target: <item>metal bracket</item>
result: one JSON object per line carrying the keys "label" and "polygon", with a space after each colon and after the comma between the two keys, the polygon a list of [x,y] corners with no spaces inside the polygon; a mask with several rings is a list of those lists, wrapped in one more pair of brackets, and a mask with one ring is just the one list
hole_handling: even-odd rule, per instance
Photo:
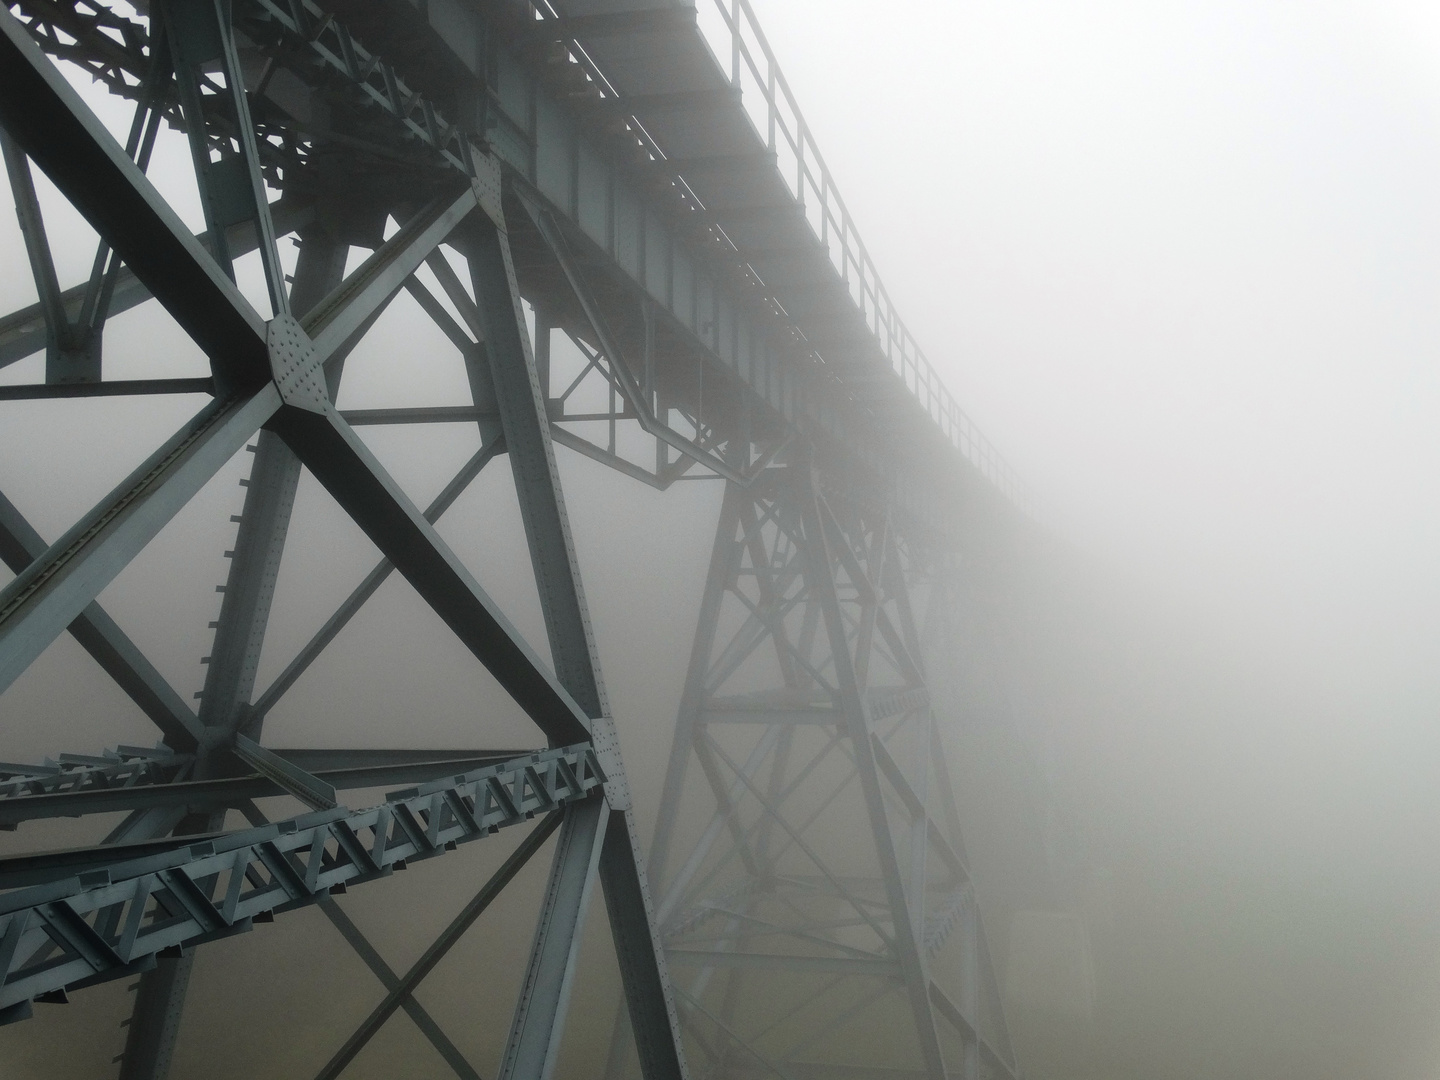
{"label": "metal bracket", "polygon": [[481,208],[497,227],[503,231],[505,227],[503,212],[503,176],[500,163],[495,157],[472,150],[472,159],[474,167],[472,186]]}
{"label": "metal bracket", "polygon": [[622,812],[630,809],[632,804],[631,796],[622,761],[614,720],[607,715],[592,719],[591,732],[595,754],[606,777],[604,788],[607,801],[613,810]]}
{"label": "metal bracket", "polygon": [[333,786],[294,764],[285,760],[246,736],[236,734],[233,748],[235,754],[258,772],[315,810],[330,810],[338,805],[336,790]]}
{"label": "metal bracket", "polygon": [[323,364],[314,344],[301,325],[293,316],[282,314],[274,318],[267,324],[266,343],[272,375],[284,402],[288,405],[323,415],[330,405]]}

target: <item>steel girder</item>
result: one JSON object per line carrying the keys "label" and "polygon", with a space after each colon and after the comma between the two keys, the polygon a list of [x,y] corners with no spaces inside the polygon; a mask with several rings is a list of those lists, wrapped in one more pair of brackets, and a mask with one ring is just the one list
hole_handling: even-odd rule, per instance
{"label": "steel girder", "polygon": [[[51,20],[0,15],[0,116],[42,294],[41,311],[53,342],[67,306],[44,257],[44,231],[24,181],[33,160],[102,236],[94,343],[122,263],[207,354],[213,400],[57,542],[46,547],[15,513],[6,514],[5,554],[18,576],[0,595],[0,686],[8,685],[68,626],[159,724],[170,748],[149,757],[129,749],[88,769],[14,767],[10,820],[124,807],[131,814],[101,845],[15,866],[0,907],[0,1005],[7,1020],[27,1015],[30,1001],[143,970],[121,1076],[163,1077],[169,1066],[195,946],[548,810],[553,814],[428,954],[434,962],[558,825],[560,836],[530,966],[505,1056],[507,1076],[548,1077],[555,1064],[585,912],[595,879],[602,883],[641,1060],[649,1077],[686,1075],[664,961],[657,944],[620,755],[598,666],[554,460],[550,426],[511,263],[498,168],[425,106],[419,128],[390,68],[370,64],[395,119],[424,135],[461,175],[428,183],[420,200],[389,205],[405,217],[401,229],[343,281],[347,239],[300,222],[304,247],[292,286],[275,249],[282,209],[270,206],[265,185],[292,164],[252,116],[229,3],[160,5],[145,41],[110,42],[107,74],[128,91],[136,54],[148,61],[134,139],[121,149],[35,43],[74,53],[70,25],[96,12],[76,7],[59,38]],[[265,712],[393,567],[400,571],[557,749],[393,794],[386,806],[356,812],[336,804],[336,783],[258,742]],[[487,444],[422,515],[331,405],[345,357],[401,289],[424,292],[414,273],[424,264],[450,269],[437,251],[444,242],[468,262],[472,280],[461,350]],[[93,599],[225,462],[259,435],[199,714],[182,705],[94,603]],[[382,562],[266,696],[256,699],[254,680],[300,468],[308,468],[384,554]],[[433,521],[500,450],[512,460],[554,665],[542,662],[433,529]],[[143,175],[156,121],[162,114],[189,133],[208,231],[194,238]],[[385,974],[388,1013],[405,1007],[460,1075],[474,1074],[409,996],[427,969]],[[268,313],[262,316],[235,285],[234,256],[258,248],[267,286]],[[279,790],[321,810],[274,824],[265,824],[252,799]],[[98,364],[79,373],[52,362],[46,387],[81,377],[103,390]],[[336,1074],[384,1016],[357,1031],[329,1067]],[[257,828],[224,832],[226,808],[241,810]],[[372,966],[375,957],[353,926],[336,923]],[[119,803],[112,780],[128,782]]]}
{"label": "steel girder", "polygon": [[917,551],[887,515],[825,490],[810,468],[772,469],[751,488],[727,488],[663,794],[650,867],[660,888],[660,928],[689,1033],[717,1076],[843,1074],[846,1068],[906,1068],[931,1078],[1016,1075],[939,737],[930,706],[911,596],[944,568]]}

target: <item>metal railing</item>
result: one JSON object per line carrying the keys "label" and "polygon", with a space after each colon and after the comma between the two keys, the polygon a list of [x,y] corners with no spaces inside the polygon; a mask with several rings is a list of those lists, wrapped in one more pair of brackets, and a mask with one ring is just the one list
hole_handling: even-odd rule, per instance
{"label": "metal railing", "polygon": [[717,58],[729,56],[731,84],[740,91],[742,104],[775,157],[780,172],[895,373],[955,447],[991,482],[1020,507],[1031,510],[1031,498],[1017,474],[958,404],[898,314],[800,110],[748,0],[712,0],[720,19],[700,17],[697,24]]}
{"label": "metal railing", "polygon": [[[891,367],[948,440],[990,482],[1020,508],[1034,514],[1033,499],[1017,473],[959,405],[899,315],[813,137],[748,0],[712,0],[719,19],[706,18],[704,4],[696,9],[698,31],[716,56],[730,58],[730,80],[757,131],[775,157],[779,171]],[[570,59],[582,67],[596,94],[607,99],[621,97],[583,45],[573,38],[567,41]],[[667,156],[638,119],[631,117],[630,130],[646,153],[659,160]],[[527,0],[527,17],[539,21],[562,19],[552,0]],[[679,174],[681,196],[699,205],[701,201]],[[425,130],[411,121],[413,132],[423,135]],[[269,8],[277,0],[259,0]],[[735,248],[727,235],[720,240]],[[366,87],[384,105],[373,87]]]}

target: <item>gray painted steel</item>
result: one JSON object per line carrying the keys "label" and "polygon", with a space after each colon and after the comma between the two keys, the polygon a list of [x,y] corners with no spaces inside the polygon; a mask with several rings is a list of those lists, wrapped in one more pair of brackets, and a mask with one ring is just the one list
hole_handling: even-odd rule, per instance
{"label": "gray painted steel", "polygon": [[[142,972],[121,1077],[164,1078],[181,1022],[194,946],[317,902],[385,988],[384,1000],[320,1073],[336,1077],[397,1009],[411,1016],[458,1077],[476,1072],[413,997],[419,982],[558,828],[549,881],[503,1059],[503,1076],[545,1079],[555,1067],[591,890],[600,882],[625,993],[607,1069],[683,1078],[689,1055],[717,1076],[1016,1076],[925,678],[910,594],[934,586],[954,549],[1004,535],[1020,485],[950,398],[898,318],[746,1],[722,2],[728,73],[683,3],[428,0],[376,6],[345,0],[164,0],[138,20],[99,4],[21,0],[0,14],[0,129],[38,303],[0,319],[0,367],[44,349],[45,384],[11,388],[9,399],[204,392],[214,400],[51,546],[0,496],[0,554],[18,575],[0,594],[0,690],[67,629],[159,728],[166,746],[0,768],[0,825],[124,810],[125,820],[92,846],[0,861],[0,1020],[23,1019],[35,999]],[[664,887],[652,898],[556,466],[556,443],[661,490],[684,478],[723,478],[727,488],[668,771],[650,867]],[[263,744],[263,719],[396,569],[550,741],[546,752],[275,751]],[[253,439],[254,456],[198,711],[190,709],[94,600],[218,470]],[[547,816],[408,973],[393,972],[328,896],[543,812]],[[384,557],[267,689],[255,683],[301,469],[309,469]],[[554,665],[545,664],[436,532],[435,522],[498,453],[509,456]],[[470,405],[338,412],[333,404],[348,353],[404,289],[454,346],[470,387]],[[355,425],[474,422],[484,444],[422,514],[355,433]],[[209,378],[122,383],[103,379],[104,321],[153,296],[208,357]],[[101,235],[88,282],[65,290],[57,277],[30,168],[39,167]],[[162,121],[186,131],[207,229],[193,236],[144,175]],[[47,52],[139,102],[124,147],[91,114]],[[823,848],[809,826],[853,800],[855,866]],[[263,315],[235,287],[234,259],[257,250],[266,283]],[[885,1031],[896,1053],[884,1066],[834,1060],[871,1031]],[[366,811],[340,805],[342,791],[391,782],[419,784]],[[757,1027],[746,990],[769,985],[795,1007]],[[269,824],[253,801],[283,792],[314,811]],[[285,280],[276,241],[295,232],[303,244],[294,282]],[[583,364],[561,377],[553,344],[567,340]],[[229,809],[255,828],[224,831]],[[351,248],[372,252],[348,277]]]}
{"label": "gray painted steel", "polygon": [[117,978],[147,969],[157,956],[251,929],[254,920],[312,902],[353,882],[360,883],[448,851],[577,800],[586,801],[606,780],[592,748],[584,746],[548,751],[393,793],[384,805],[355,812],[339,807],[240,832],[193,837],[166,851],[114,863],[0,895],[0,968],[4,973],[0,1009],[15,1009],[42,994]]}

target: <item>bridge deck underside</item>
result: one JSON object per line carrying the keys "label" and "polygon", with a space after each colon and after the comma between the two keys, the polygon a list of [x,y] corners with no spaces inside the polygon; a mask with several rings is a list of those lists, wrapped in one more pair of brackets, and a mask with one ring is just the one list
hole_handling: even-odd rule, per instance
{"label": "bridge deck underside", "polygon": [[[672,29],[595,38],[584,45],[666,154],[676,169],[810,341],[821,349],[826,363],[837,370],[858,396],[875,405],[915,404],[880,354],[873,336],[797,200],[777,168],[777,156],[743,106],[739,92],[719,68],[698,28],[681,24]],[[563,6],[566,14],[581,17],[615,13],[626,8],[603,0],[571,0]]]}

